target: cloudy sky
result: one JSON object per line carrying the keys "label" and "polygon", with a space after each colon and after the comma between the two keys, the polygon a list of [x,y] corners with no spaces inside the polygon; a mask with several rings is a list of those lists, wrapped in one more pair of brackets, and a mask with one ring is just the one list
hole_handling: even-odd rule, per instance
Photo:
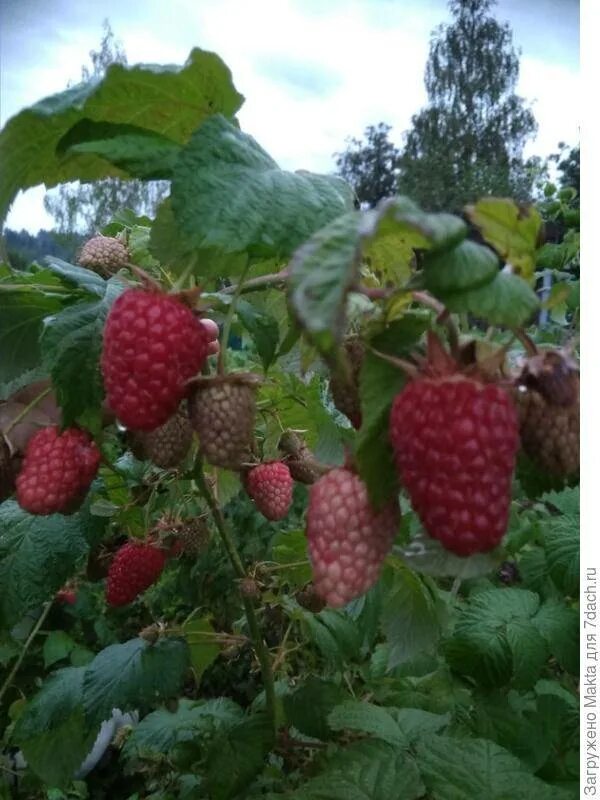
{"label": "cloudy sky", "polygon": [[[107,17],[130,62],[183,63],[194,45],[217,52],[231,68],[236,88],[247,98],[238,117],[244,130],[252,134],[283,168],[328,172],[334,169],[333,153],[343,149],[347,136],[361,137],[366,126],[383,120],[393,126],[391,137],[399,145],[412,117],[426,102],[423,77],[431,30],[449,19],[446,0],[142,0],[4,0],[0,5],[0,125],[26,106],[80,78],[82,64],[89,63],[89,51],[99,46],[103,19]],[[536,140],[528,145],[527,154],[549,155],[560,140],[574,145],[579,139],[579,0],[499,0],[494,14],[512,25],[515,44],[522,50],[519,93],[531,102],[540,128]],[[43,186],[18,196],[8,216],[8,227],[33,231],[54,225],[42,206]]]}

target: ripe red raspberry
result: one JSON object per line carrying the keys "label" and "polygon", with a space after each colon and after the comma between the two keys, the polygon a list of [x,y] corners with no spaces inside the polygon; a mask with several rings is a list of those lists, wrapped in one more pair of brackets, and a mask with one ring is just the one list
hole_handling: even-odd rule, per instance
{"label": "ripe red raspberry", "polygon": [[109,568],[106,586],[106,600],[109,606],[122,606],[130,603],[140,594],[157,581],[163,570],[167,559],[167,553],[152,542],[144,542],[132,541],[123,545],[117,552]]}
{"label": "ripe red raspberry", "polygon": [[57,602],[68,605],[75,605],[77,598],[75,591],[73,589],[63,588],[57,591],[55,598]]}
{"label": "ripe red raspberry", "polygon": [[390,418],[390,436],[400,477],[409,494],[412,505],[430,536],[440,541],[445,548],[461,556],[491,550],[499,543],[506,530],[509,512],[511,482],[518,445],[518,425],[516,412],[508,393],[498,386],[484,384],[456,373],[442,377],[418,378],[408,383],[394,400]]}
{"label": "ripe red raspberry", "polygon": [[315,591],[330,607],[341,607],[368,591],[378,579],[383,562],[390,550],[398,527],[399,511],[395,501],[378,512],[370,505],[365,484],[357,475],[345,468],[335,468],[311,485],[307,515],[307,534],[310,558],[313,568],[313,579]]}
{"label": "ripe red raspberry", "polygon": [[64,513],[72,511],[85,494],[97,472],[100,460],[100,452],[87,433],[79,429],[69,428],[60,433],[55,425],[42,429],[33,435],[28,442],[22,467],[16,479],[17,499],[21,507],[32,514],[46,515],[59,512]]}
{"label": "ripe red raspberry", "polygon": [[259,511],[269,520],[274,521],[283,519],[288,513],[292,501],[293,483],[289,468],[283,462],[276,461],[258,465],[250,470],[245,479],[246,490],[255,503]]}
{"label": "ripe red raspberry", "polygon": [[181,400],[189,393],[185,382],[198,373],[208,355],[210,338],[207,328],[201,325],[189,307],[175,297],[160,292],[141,289],[129,289],[116,300],[106,320],[101,366],[109,406],[123,424],[133,430],[153,430],[167,421],[176,412]]}

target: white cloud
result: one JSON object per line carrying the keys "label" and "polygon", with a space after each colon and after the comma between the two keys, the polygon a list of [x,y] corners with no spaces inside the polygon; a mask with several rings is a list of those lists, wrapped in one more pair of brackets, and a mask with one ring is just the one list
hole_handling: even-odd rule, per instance
{"label": "white cloud", "polygon": [[[367,125],[383,121],[392,125],[392,138],[400,145],[402,132],[410,125],[410,118],[426,101],[423,79],[431,29],[448,18],[443,0],[327,0],[201,0],[172,0],[167,7],[162,0],[147,0],[144,4],[99,0],[86,5],[88,23],[81,14],[71,18],[65,12],[44,39],[45,26],[39,26],[40,49],[35,60],[32,51],[25,67],[18,59],[18,42],[14,40],[2,67],[3,120],[45,95],[62,90],[68,79],[76,79],[90,49],[98,46],[101,18],[107,15],[131,62],[183,63],[193,45],[217,52],[231,68],[236,88],[247,97],[239,116],[241,125],[286,169],[333,170],[333,153],[343,149],[346,136],[360,137]],[[577,140],[578,79],[575,67],[523,54],[518,92],[536,102],[534,108],[539,124],[538,139],[527,148],[529,153],[549,154],[561,139],[571,142]],[[51,224],[42,207],[43,190],[34,189],[17,198],[6,224],[33,230]],[[21,26],[27,25],[26,13],[22,11]],[[9,30],[5,37],[11,43]]]}

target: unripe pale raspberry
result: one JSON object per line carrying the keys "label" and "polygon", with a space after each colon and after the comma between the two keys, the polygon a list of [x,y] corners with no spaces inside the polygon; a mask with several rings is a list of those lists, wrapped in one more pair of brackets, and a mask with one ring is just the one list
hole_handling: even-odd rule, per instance
{"label": "unripe pale raspberry", "polygon": [[78,255],[78,265],[94,270],[104,277],[109,277],[128,264],[129,256],[127,249],[123,243],[116,238],[98,235],[93,237],[84,244]]}
{"label": "unripe pale raspberry", "polygon": [[152,431],[146,432],[138,431],[130,433],[129,442],[132,452],[138,459],[151,461],[158,466],[164,469],[176,467],[181,463],[189,451],[191,445],[193,432],[187,412],[181,408],[162,425]]}
{"label": "unripe pale raspberry", "polygon": [[191,424],[198,434],[200,451],[208,462],[213,465],[233,470],[239,470],[245,462],[250,460],[253,438],[256,407],[256,391],[261,379],[253,373],[237,373],[235,374],[196,379],[188,407]]}
{"label": "unripe pale raspberry", "polygon": [[100,463],[100,452],[87,433],[79,429],[69,428],[60,433],[56,426],[50,426],[42,429],[32,436],[28,442],[22,467],[16,479],[17,499],[21,507],[33,514],[46,515],[54,513],[66,513],[72,511],[83,498],[96,474]]}
{"label": "unripe pale raspberry", "polygon": [[390,551],[398,527],[399,511],[396,500],[380,511],[376,511],[369,502],[366,485],[357,475],[345,468],[335,468],[311,486],[307,516],[307,535],[315,591],[330,607],[341,607],[367,592],[378,580],[383,562]]}
{"label": "unripe pale raspberry", "polygon": [[176,412],[182,400],[188,393],[187,381],[198,373],[208,355],[210,334],[193,313],[179,298],[159,292],[140,289],[129,289],[116,300],[105,323],[101,367],[109,406],[123,424],[132,430],[151,431],[163,424]]}
{"label": "unripe pale raspberry", "polygon": [[259,511],[269,520],[274,521],[283,519],[288,513],[292,501],[293,487],[293,481],[288,467],[283,462],[276,461],[262,464],[250,469],[245,478],[245,486],[248,493],[255,503]]}
{"label": "unripe pale raspberry", "polygon": [[168,556],[165,551],[152,542],[145,542],[131,541],[122,546],[117,552],[109,569],[106,586],[106,600],[108,605],[113,607],[127,605],[158,580],[164,568]]}
{"label": "unripe pale raspberry", "polygon": [[440,541],[445,548],[461,556],[488,551],[498,545],[506,530],[509,515],[511,483],[519,441],[516,411],[508,393],[499,386],[464,377],[459,373],[438,378],[419,378],[409,382],[394,400],[390,418],[390,436],[401,481],[407,489],[412,505],[430,536]]}

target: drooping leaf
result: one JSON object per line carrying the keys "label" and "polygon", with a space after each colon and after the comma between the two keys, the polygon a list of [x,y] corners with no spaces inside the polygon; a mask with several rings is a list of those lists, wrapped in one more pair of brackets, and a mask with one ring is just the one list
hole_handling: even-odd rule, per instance
{"label": "drooping leaf", "polygon": [[255,256],[288,256],[316,231],[352,206],[351,193],[347,184],[338,177],[318,175],[302,171],[293,173],[283,171],[252,137],[243,133],[223,116],[216,113],[198,128],[182,151],[173,173],[171,200],[173,214],[181,232],[193,248],[213,248],[230,253],[246,251]]}
{"label": "drooping leaf", "polygon": [[421,578],[395,557],[389,557],[383,574],[384,588],[384,602],[381,619],[381,625],[390,648],[388,665],[390,669],[424,653],[432,652],[439,638],[441,626],[440,608],[430,590]]}
{"label": "drooping leaf", "polygon": [[440,542],[421,532],[413,537],[407,546],[395,549],[395,554],[412,569],[423,574],[438,577],[448,576],[461,578],[463,580],[482,576],[497,568],[502,560],[502,555],[499,551],[477,554],[467,557],[459,557],[444,548]]}
{"label": "drooping leaf", "polygon": [[186,620],[182,627],[183,632],[189,649],[191,664],[198,681],[206,668],[215,661],[221,651],[218,644],[206,637],[206,634],[213,634],[214,630],[209,620],[205,615],[196,614]]}
{"label": "drooping leaf", "polygon": [[97,727],[87,725],[82,704],[82,691],[84,667],[70,667],[58,671],[45,681],[41,689],[29,702],[17,721],[12,740],[21,747],[29,767],[49,786],[59,787],[68,785],[90,749],[97,734]]}
{"label": "drooping leaf", "polygon": [[297,689],[284,697],[283,702],[286,720],[304,735],[323,740],[331,739],[332,729],[328,722],[328,714],[348,697],[347,692],[336,684],[310,675]]}
{"label": "drooping leaf", "polygon": [[492,281],[498,272],[499,262],[493,250],[466,239],[451,250],[426,255],[424,259],[424,268],[425,288],[437,296],[478,288]]}
{"label": "drooping leaf", "polygon": [[44,642],[43,650],[44,664],[46,668],[63,659],[67,658],[75,646],[75,641],[64,631],[60,630],[56,630],[49,633]]}
{"label": "drooping leaf", "polygon": [[492,325],[501,325],[511,327],[519,327],[526,323],[539,307],[539,299],[531,288],[520,276],[501,270],[493,280],[480,287],[461,292],[447,293],[438,293],[438,296],[450,311],[461,312],[469,312],[478,318],[482,318]]}
{"label": "drooping leaf", "polygon": [[240,320],[252,338],[262,361],[264,370],[268,369],[275,357],[279,342],[279,327],[276,319],[264,311],[258,309],[247,301],[240,299],[237,304],[236,311]]}
{"label": "drooping leaf", "polygon": [[49,97],[22,111],[9,120],[0,134],[0,157],[3,167],[0,183],[0,222],[4,219],[7,210],[18,191],[43,183],[49,188],[58,183],[75,180],[89,181],[112,176],[127,177],[127,173],[94,154],[74,154],[63,158],[57,154],[57,145],[72,127],[84,120],[117,124],[134,124],[143,129],[165,135],[175,143],[184,144],[202,121],[216,113],[232,116],[237,112],[243,100],[233,86],[229,70],[217,55],[195,48],[183,67],[148,65],[127,66],[111,63],[102,79],[95,78]]}
{"label": "drooping leaf", "polygon": [[[361,405],[362,421],[357,440],[355,455],[360,476],[366,483],[371,503],[380,508],[398,492],[398,484],[389,437],[389,416],[393,400],[405,383],[406,377],[402,370],[368,350],[365,356],[359,379],[359,390]],[[370,344],[374,349],[392,356],[406,357],[425,330],[428,323],[422,316],[408,315],[388,326],[385,332],[373,338]]]}
{"label": "drooping leaf", "polygon": [[46,516],[29,515],[15,501],[9,500],[0,505],[0,614],[8,624],[13,624],[24,616],[26,612],[51,599],[54,594],[74,573],[79,562],[88,551],[81,518],[79,514],[68,516],[57,514]]}
{"label": "drooping leaf", "polygon": [[183,641],[172,638],[162,638],[152,645],[139,637],[120,644],[111,645],[99,652],[86,669],[83,688],[86,717],[90,724],[101,721],[109,716],[113,708],[128,710],[143,709],[152,703],[177,695],[181,687],[189,662],[188,648]]}
{"label": "drooping leaf", "polygon": [[98,300],[76,304],[47,319],[41,339],[43,361],[51,375],[58,402],[63,412],[63,423],[68,426],[83,413],[100,409],[104,393],[99,363],[102,346],[102,333],[106,318],[114,301],[124,289],[124,285],[114,278],[105,283],[105,293]]}
{"label": "drooping leaf", "polygon": [[467,207],[466,212],[470,220],[480,231],[484,239],[493,246],[505,261],[509,262],[528,284],[533,282],[536,260],[536,252],[542,221],[540,214],[533,206],[519,206],[511,199],[487,197],[480,200],[475,204]]}

